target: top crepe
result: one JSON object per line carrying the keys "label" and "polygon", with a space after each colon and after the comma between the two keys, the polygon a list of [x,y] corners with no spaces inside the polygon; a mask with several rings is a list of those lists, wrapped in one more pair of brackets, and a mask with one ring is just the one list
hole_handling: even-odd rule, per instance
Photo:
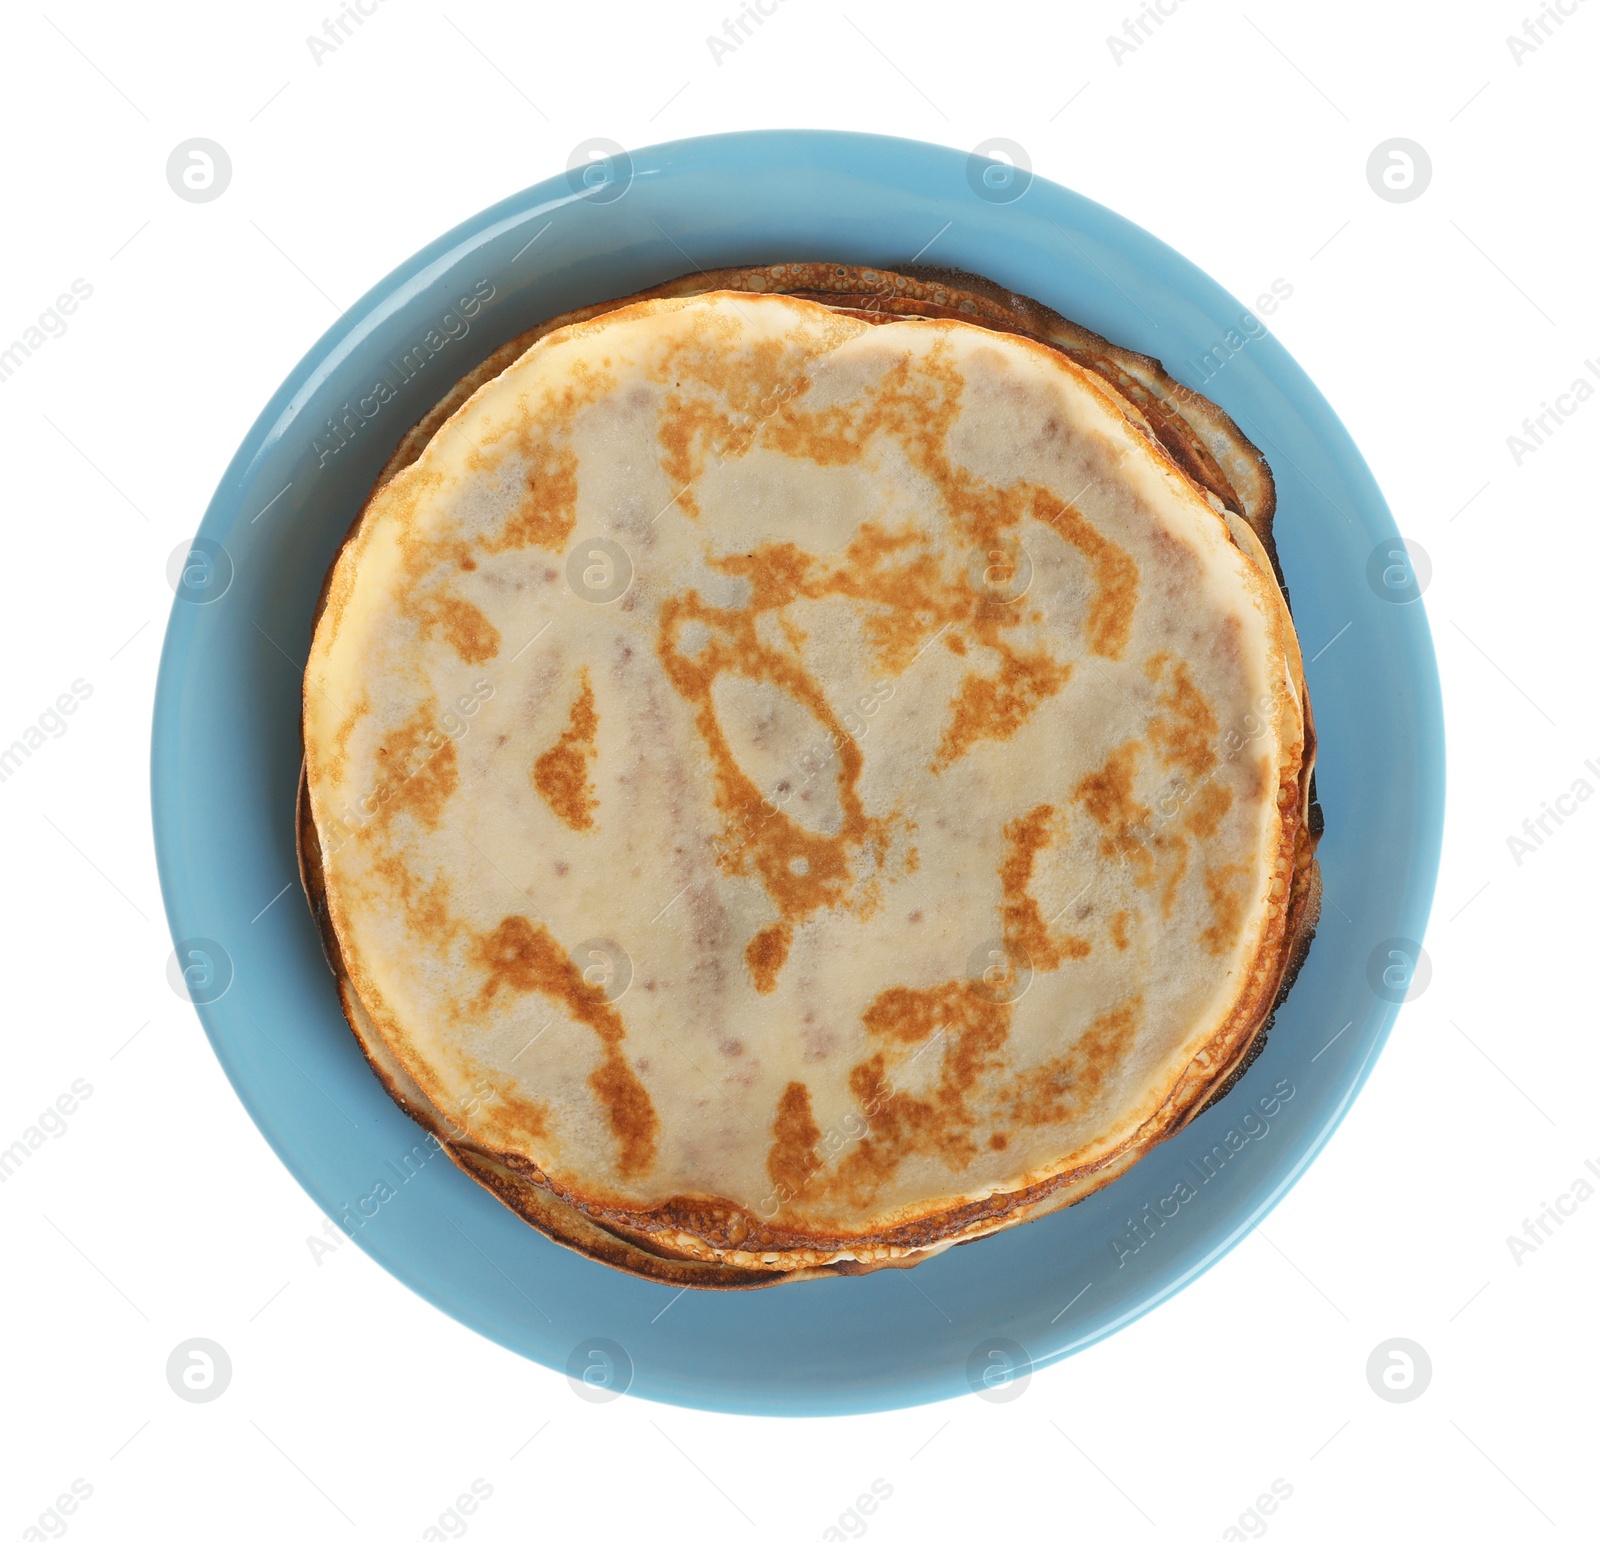
{"label": "top crepe", "polygon": [[307,784],[329,926],[369,1028],[465,1149],[537,1184],[600,1225],[681,1258],[778,1271],[917,1253],[1018,1220],[1116,1170],[1198,1109],[1254,1038],[1284,979],[1306,834],[1309,737],[1298,649],[1269,555],[1249,523],[1184,468],[1133,399],[1055,348],[938,316],[894,325],[784,295],[716,293],[635,303],[548,334],[469,398],[374,498],[332,573],[305,680]]}

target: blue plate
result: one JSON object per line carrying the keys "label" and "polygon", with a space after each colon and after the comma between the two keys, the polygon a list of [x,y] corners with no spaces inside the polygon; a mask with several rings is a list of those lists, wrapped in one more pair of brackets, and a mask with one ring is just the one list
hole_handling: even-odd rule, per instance
{"label": "blue plate", "polygon": [[[1407,553],[1371,474],[1332,410],[1283,348],[1225,291],[1171,249],[1114,213],[1020,168],[919,142],[850,134],[786,131],[709,136],[601,158],[509,198],[445,235],[380,282],[317,342],[263,411],[223,477],[179,583],[159,674],[153,733],[153,820],[166,909],[202,1023],[243,1104],[299,1182],[384,1267],[463,1323],[604,1397],[626,1385],[649,1399],[762,1415],[861,1413],[967,1393],[1010,1396],[1026,1373],[1117,1330],[1208,1268],[1260,1221],[1325,1143],[1368,1074],[1411,981],[1434,883],[1443,817],[1443,715],[1431,641]],[[421,1135],[372,1076],[344,1022],[295,873],[294,815],[301,678],[319,586],[352,518],[400,436],[455,381],[501,343],[548,316],[701,268],[799,259],[900,266],[918,257],[983,274],[1165,364],[1221,403],[1268,456],[1278,482],[1277,537],[1306,657],[1321,746],[1317,782],[1326,817],[1323,920],[1309,959],[1258,1060],[1230,1095],[1120,1180],[1072,1209],[901,1271],[738,1294],[671,1293],[550,1244],[442,1158],[404,1164]]]}

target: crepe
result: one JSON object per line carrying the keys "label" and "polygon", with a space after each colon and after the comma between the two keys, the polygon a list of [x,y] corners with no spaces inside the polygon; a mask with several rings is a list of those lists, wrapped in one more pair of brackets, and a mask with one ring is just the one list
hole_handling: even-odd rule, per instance
{"label": "crepe", "polygon": [[[1254,1044],[1308,938],[1315,910],[1309,719],[1297,647],[1270,551],[1271,477],[1230,422],[1142,361],[1043,311],[944,283],[861,269],[745,269],[740,283],[597,310],[502,351],[409,436],[332,571],[307,673],[305,855],[352,1025],[390,1088],[474,1175],[557,1239],[654,1278],[740,1285],[909,1261],[1059,1206],[1108,1181],[1218,1093]],[[754,291],[802,287],[832,303]]]}

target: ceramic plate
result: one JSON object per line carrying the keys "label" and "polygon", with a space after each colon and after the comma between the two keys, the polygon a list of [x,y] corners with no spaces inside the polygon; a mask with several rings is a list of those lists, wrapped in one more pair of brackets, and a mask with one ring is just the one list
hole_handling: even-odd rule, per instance
{"label": "ceramic plate", "polygon": [[[181,576],[160,667],[153,736],[153,819],[166,909],[201,1022],[245,1107],[301,1184],[385,1268],[463,1323],[603,1397],[622,1391],[702,1408],[770,1414],[857,1413],[964,1394],[1014,1395],[1024,1376],[1114,1331],[1180,1289],[1245,1236],[1315,1157],[1363,1084],[1411,982],[1435,877],[1443,809],[1443,728],[1431,641],[1406,550],[1361,455],[1317,389],[1243,305],[1174,251],[1126,220],[1007,161],[911,141],[835,133],[763,132],[688,140],[625,153],[612,146],[467,221],[385,277],[318,341],[264,409],[222,479]],[[350,523],[399,438],[448,388],[501,343],[551,315],[703,268],[807,259],[898,266],[918,258],[983,274],[1165,364],[1225,407],[1268,456],[1278,483],[1277,539],[1303,644],[1320,742],[1317,789],[1326,814],[1323,921],[1308,961],[1259,1058],[1233,1093],[1112,1185],[1071,1209],[904,1270],[729,1295],[673,1291],[593,1263],[544,1239],[439,1155],[405,1162],[422,1137],[373,1077],[344,1021],[296,875],[293,819],[301,680],[320,583]]]}

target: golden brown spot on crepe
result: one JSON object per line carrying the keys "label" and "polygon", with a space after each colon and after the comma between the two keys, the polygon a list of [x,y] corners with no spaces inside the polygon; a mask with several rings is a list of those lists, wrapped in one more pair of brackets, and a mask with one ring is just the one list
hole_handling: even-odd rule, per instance
{"label": "golden brown spot on crepe", "polygon": [[393,521],[407,576],[419,577],[435,566],[444,550],[454,547],[453,541],[418,535],[418,512],[427,496],[442,488],[445,478],[441,472],[413,463],[394,477],[382,490],[386,505],[385,516]]}
{"label": "golden brown spot on crepe", "polygon": [[[439,827],[444,806],[457,788],[459,779],[454,741],[434,728],[431,719],[435,704],[431,700],[418,708],[411,718],[385,736],[378,750],[380,781],[370,797],[363,800],[363,811],[373,814],[380,826],[386,826],[397,812],[408,811],[430,830]],[[365,804],[376,802],[376,809],[366,809]]]}
{"label": "golden brown spot on crepe", "polygon": [[1074,790],[1074,796],[1096,822],[1118,839],[1130,838],[1130,833],[1149,819],[1151,810],[1133,796],[1134,769],[1143,746],[1139,740],[1130,740],[1111,752],[1101,769],[1082,778]]}
{"label": "golden brown spot on crepe", "polygon": [[758,438],[763,425],[786,399],[806,393],[811,383],[804,370],[814,355],[849,333],[830,318],[824,325],[799,328],[789,337],[738,340],[738,325],[731,317],[708,314],[698,318],[687,336],[674,342],[655,365],[655,376],[672,387],[661,404],[658,434],[663,472],[680,491],[675,506],[693,518],[700,512],[692,486],[704,472],[708,459],[729,460],[744,454]]}
{"label": "golden brown spot on crepe", "polygon": [[1142,1013],[1142,997],[1138,995],[1097,1017],[1070,1049],[1040,1064],[1022,1079],[1010,1111],[1014,1122],[1035,1127],[1074,1119],[1084,1113],[1131,1048]]}
{"label": "golden brown spot on crepe", "polygon": [[940,772],[980,740],[1004,741],[1011,738],[1041,702],[1057,693],[1072,675],[1072,665],[1057,662],[1046,652],[1022,655],[1005,650],[999,673],[993,677],[968,672],[951,704],[952,716],[931,768]]}
{"label": "golden brown spot on crepe", "polygon": [[1008,849],[999,869],[1002,891],[1000,911],[1004,939],[1009,949],[1020,951],[1036,969],[1049,972],[1068,959],[1080,959],[1091,954],[1089,941],[1069,934],[1054,938],[1029,887],[1037,854],[1051,844],[1056,810],[1050,804],[1042,804],[1003,827]]}
{"label": "golden brown spot on crepe", "polygon": [[537,758],[531,771],[535,788],[554,813],[576,832],[593,829],[598,800],[588,777],[589,766],[596,756],[595,741],[599,720],[587,667],[581,671],[581,688],[573,704],[567,725],[556,743]]}
{"label": "golden brown spot on crepe", "polygon": [[973,643],[996,654],[996,672],[970,671],[952,701],[952,715],[932,769],[941,771],[980,740],[1008,740],[1042,701],[1057,693],[1071,676],[1072,665],[1056,661],[1047,650],[1021,652],[1008,642],[1003,631],[1020,623],[1020,614],[992,604],[972,587],[963,563],[947,566],[938,554],[921,546],[922,538],[914,528],[890,532],[868,523],[860,529],[831,571],[816,572],[816,558],[795,569],[790,557],[796,595],[811,598],[837,595],[855,601],[879,667],[891,675],[905,671],[933,639],[942,635],[950,650],[965,658],[969,645],[962,629],[970,630]]}
{"label": "golden brown spot on crepe", "polygon": [[[922,996],[926,1007],[931,1007],[936,1029],[944,1031],[944,1055],[937,1098],[953,1110],[974,1085],[995,1051],[1005,1042],[1010,1029],[1011,1003],[997,1002],[973,980],[959,980],[911,994]],[[862,1020],[871,1032],[873,1012],[870,1005]]]}
{"label": "golden brown spot on crepe", "polygon": [[1194,683],[1186,663],[1164,652],[1157,652],[1146,661],[1145,674],[1154,682],[1159,682],[1165,672],[1169,675],[1167,689],[1157,699],[1166,712],[1153,720],[1148,733],[1164,764],[1178,767],[1195,777],[1205,776],[1216,764],[1217,722],[1209,704]]}
{"label": "golden brown spot on crepe", "polygon": [[959,981],[955,984],[931,990],[897,986],[882,991],[864,1011],[862,1021],[870,1033],[910,1044],[920,1043],[948,1019],[952,993],[959,992]]}
{"label": "golden brown spot on crepe", "polygon": [[1218,728],[1212,708],[1195,685],[1186,664],[1161,651],[1145,661],[1145,676],[1166,686],[1157,699],[1160,709],[1149,724],[1148,743],[1161,763],[1176,768],[1202,784],[1182,825],[1173,824],[1178,809],[1171,808],[1153,830],[1151,809],[1133,796],[1134,774],[1141,743],[1132,739],[1111,754],[1102,770],[1081,780],[1075,794],[1106,832],[1101,851],[1134,862],[1136,883],[1143,889],[1160,883],[1161,915],[1170,916],[1189,861],[1189,842],[1184,830],[1208,839],[1232,803],[1232,791],[1210,780],[1218,762],[1214,745]]}
{"label": "golden brown spot on crepe", "polygon": [[526,1144],[545,1139],[549,1133],[549,1110],[545,1105],[527,1096],[515,1079],[485,1074],[480,1064],[473,1062],[472,1071],[482,1077],[491,1094],[479,1105],[486,1111],[479,1122],[483,1128],[482,1138],[497,1145]]}
{"label": "golden brown spot on crepe", "polygon": [[767,1172],[775,1187],[785,1200],[795,1197],[804,1189],[822,1164],[816,1148],[822,1133],[814,1118],[809,1090],[804,1082],[790,1081],[780,1099],[772,1128],[773,1142],[767,1158]]}
{"label": "golden brown spot on crepe", "polygon": [[786,923],[780,922],[763,928],[752,937],[745,950],[745,957],[756,991],[767,995],[775,989],[779,972],[787,958],[792,939],[792,928]]}
{"label": "golden brown spot on crepe", "polygon": [[860,526],[831,571],[817,572],[819,560],[808,556],[796,574],[796,594],[812,599],[836,594],[854,602],[879,668],[891,673],[903,672],[938,625],[955,623],[970,608],[971,590],[964,595],[944,581],[938,556],[925,548],[921,534],[912,526],[892,532],[870,522]]}
{"label": "golden brown spot on crepe", "polygon": [[[1157,834],[1150,843],[1154,861],[1164,861],[1166,870],[1161,895],[1161,911],[1164,919],[1170,917],[1180,883],[1187,869],[1189,857],[1188,842],[1180,835]],[[1142,887],[1150,880],[1147,875],[1140,880]]]}
{"label": "golden brown spot on crepe", "polygon": [[1274,782],[1274,764],[1271,755],[1263,754],[1251,762],[1254,772],[1251,784],[1247,790],[1251,802],[1260,802]]}
{"label": "golden brown spot on crepe", "polygon": [[625,1178],[647,1174],[654,1167],[659,1120],[648,1094],[632,1068],[619,1052],[608,1052],[602,1063],[590,1077],[590,1083],[607,1109],[612,1129],[620,1144],[619,1173]]}
{"label": "golden brown spot on crepe", "polygon": [[1089,561],[1098,589],[1086,622],[1086,632],[1093,653],[1113,659],[1121,657],[1129,638],[1138,595],[1140,570],[1130,554],[1090,524],[1077,509],[1044,492],[1035,502],[1034,516],[1052,527]]}
{"label": "golden brown spot on crepe", "polygon": [[850,1070],[850,1088],[870,1128],[826,1179],[827,1192],[856,1204],[865,1202],[912,1152],[937,1156],[954,1172],[964,1168],[979,1152],[972,1132],[979,1118],[966,1105],[974,1087],[997,1063],[1011,1027],[1011,1003],[993,1000],[975,981],[950,981],[921,991],[897,984],[878,994],[860,1017],[868,1032],[898,1048],[895,1065],[909,1064],[938,1049],[938,1083],[927,1097],[917,1097],[895,1085],[888,1054],[880,1050]]}
{"label": "golden brown spot on crepe", "polygon": [[1131,918],[1131,913],[1127,911],[1119,911],[1113,915],[1111,925],[1112,939],[1118,950],[1126,950],[1129,945],[1128,925]]}
{"label": "golden brown spot on crepe", "polygon": [[863,1204],[910,1153],[937,1155],[952,1171],[964,1169],[979,1152],[972,1133],[978,1118],[967,1106],[969,1096],[982,1077],[997,1066],[1010,1028],[1011,1004],[995,1001],[972,980],[956,980],[926,989],[891,987],[878,995],[861,1017],[869,1032],[904,1050],[919,1045],[907,1059],[914,1060],[940,1046],[937,1084],[925,1098],[896,1087],[887,1054],[882,1050],[852,1068],[848,1081],[869,1128],[827,1180],[828,1192]]}
{"label": "golden brown spot on crepe", "polygon": [[521,992],[538,992],[555,1002],[568,1016],[589,1026],[600,1040],[603,1059],[588,1081],[607,1111],[611,1128],[620,1145],[619,1172],[625,1179],[646,1174],[654,1166],[660,1122],[649,1096],[620,1048],[626,1032],[619,1011],[605,999],[602,987],[587,980],[543,925],[522,916],[509,916],[491,933],[479,937],[476,948],[477,960],[490,974],[478,1000],[485,1005],[502,985]]}
{"label": "golden brown spot on crepe", "polygon": [[703,454],[695,453],[703,440],[708,448],[731,437],[731,422],[708,401],[688,401],[672,395],[661,405],[658,438],[661,448],[661,464],[667,475],[680,490],[672,503],[689,517],[698,517],[700,510],[692,485],[703,469]]}
{"label": "golden brown spot on crepe", "polygon": [[1216,832],[1222,819],[1233,805],[1233,792],[1227,786],[1212,781],[1194,798],[1194,805],[1185,822],[1188,829],[1201,839],[1210,839]]}
{"label": "golden brown spot on crepe", "polygon": [[371,709],[370,697],[364,688],[349,712],[339,723],[333,738],[333,766],[340,769],[347,764],[349,755],[349,739],[356,725]]}
{"label": "golden brown spot on crepe", "polygon": [[1200,934],[1201,943],[1214,955],[1224,954],[1234,945],[1242,926],[1247,892],[1250,881],[1250,869],[1245,864],[1226,864],[1215,869],[1207,869],[1205,883],[1212,911],[1212,921]]}
{"label": "golden brown spot on crepe", "polygon": [[563,551],[576,524],[578,458],[570,447],[536,439],[526,447],[530,462],[526,475],[526,491],[518,505],[495,536],[480,539],[485,551],[494,552],[536,546],[553,551]]}
{"label": "golden brown spot on crepe", "polygon": [[1110,754],[1101,769],[1081,779],[1073,795],[1105,832],[1100,843],[1102,854],[1133,863],[1135,884],[1148,889],[1165,873],[1161,901],[1163,915],[1169,914],[1188,860],[1188,842],[1181,834],[1150,833],[1151,808],[1137,800],[1133,791],[1135,768],[1144,744],[1131,739]]}
{"label": "golden brown spot on crepe", "polygon": [[511,453],[520,455],[524,493],[497,532],[479,536],[477,544],[490,553],[535,546],[555,552],[564,550],[575,526],[579,459],[568,441],[581,412],[605,395],[614,385],[614,371],[578,359],[568,365],[569,376],[558,386],[549,386],[510,418],[504,431],[469,452],[468,463],[472,474],[488,479]]}
{"label": "golden brown spot on crepe", "polygon": [[803,404],[784,400],[763,427],[763,442],[791,457],[808,459],[819,465],[842,465],[857,462],[880,433],[888,433],[905,442],[909,453],[920,449],[925,457],[943,459],[943,440],[959,409],[961,377],[957,369],[939,355],[949,353],[948,347],[936,347],[934,353],[915,359],[909,356],[899,358],[860,396],[810,412]]}
{"label": "golden brown spot on crepe", "polygon": [[422,636],[430,636],[437,630],[465,662],[475,664],[486,662],[498,654],[501,639],[499,632],[482,612],[469,601],[448,592],[436,592],[418,604],[414,610]]}
{"label": "golden brown spot on crepe", "polygon": [[426,883],[411,868],[402,854],[388,854],[373,858],[371,866],[375,875],[382,880],[385,891],[397,895],[411,928],[435,943],[445,943],[463,929],[450,910],[451,891],[447,880],[441,875]]}

